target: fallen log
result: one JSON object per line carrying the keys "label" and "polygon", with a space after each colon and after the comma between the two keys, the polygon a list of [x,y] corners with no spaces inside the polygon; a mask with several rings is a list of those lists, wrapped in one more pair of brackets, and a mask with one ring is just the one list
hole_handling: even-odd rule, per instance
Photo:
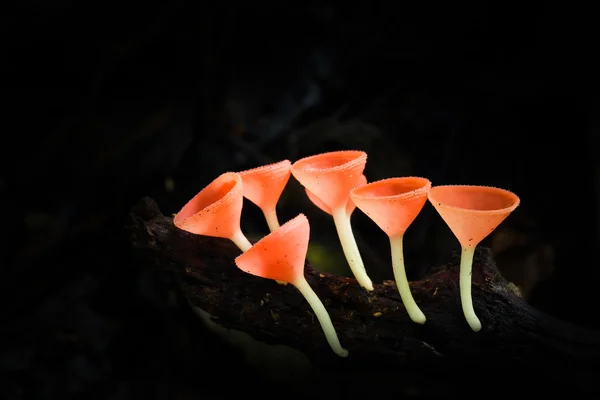
{"label": "fallen log", "polygon": [[414,324],[406,313],[394,282],[389,280],[377,285],[372,292],[365,291],[351,278],[319,272],[307,262],[305,268],[306,279],[325,304],[343,346],[351,352],[348,358],[337,357],[326,343],[322,330],[305,300],[292,285],[285,286],[244,273],[234,266],[234,258],[241,253],[234,244],[225,240],[189,234],[174,227],[171,217],[164,216],[153,199],[143,198],[130,212],[127,226],[128,238],[147,266],[169,272],[175,279],[185,297],[195,306],[209,313],[214,321],[226,328],[242,331],[265,343],[286,345],[301,351],[322,370],[334,370],[338,375],[353,371],[374,371],[428,375],[431,384],[442,380],[454,382],[467,393],[480,387],[497,393],[500,387],[522,393],[524,384],[535,393],[550,393],[560,388],[587,395],[596,391],[600,361],[600,333],[564,322],[531,307],[520,297],[516,288],[504,279],[496,267],[490,250],[481,246],[475,253],[472,279],[474,307],[483,324],[481,332],[473,332],[464,319],[460,304],[458,280],[458,254],[445,265],[432,269],[425,279],[410,283],[414,298],[427,317],[425,325]]}

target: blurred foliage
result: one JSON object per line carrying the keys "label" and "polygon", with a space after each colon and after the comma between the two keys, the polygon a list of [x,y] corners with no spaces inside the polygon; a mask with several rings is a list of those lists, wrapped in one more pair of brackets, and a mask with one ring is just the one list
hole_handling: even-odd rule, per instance
{"label": "blurred foliage", "polygon": [[320,271],[345,276],[352,277],[352,273],[347,265],[343,252],[334,252],[330,246],[325,246],[316,241],[312,241],[309,245],[307,256],[307,258],[314,268]]}

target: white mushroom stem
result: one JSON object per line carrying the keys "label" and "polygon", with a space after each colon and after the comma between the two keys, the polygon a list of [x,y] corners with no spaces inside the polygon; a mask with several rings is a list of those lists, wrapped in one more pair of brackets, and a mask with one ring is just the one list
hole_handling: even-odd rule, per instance
{"label": "white mushroom stem", "polygon": [[480,321],[476,315],[473,305],[471,291],[471,286],[472,266],[475,246],[470,247],[463,247],[461,256],[459,282],[461,302],[464,315],[469,325],[473,331],[478,332],[482,326]]}
{"label": "white mushroom stem", "polygon": [[[241,231],[237,231],[230,239],[242,252],[245,252],[252,247],[251,243],[247,238]],[[287,282],[280,281],[276,280],[277,283],[281,285],[287,285]]]}
{"label": "white mushroom stem", "polygon": [[367,274],[353,234],[351,223],[351,215],[347,214],[345,205],[343,206],[332,210],[332,214],[340,242],[347,261],[354,276],[361,286],[370,291],[374,289],[372,281]]}
{"label": "white mushroom stem", "polygon": [[312,309],[320,324],[325,335],[327,342],[336,354],[341,357],[348,357],[349,352],[341,346],[340,342],[329,315],[322,302],[310,286],[304,277],[302,277],[293,283],[307,301]]}
{"label": "white mushroom stem", "polygon": [[274,208],[270,210],[263,210],[263,213],[265,217],[266,221],[271,232],[272,232],[279,228],[280,226],[275,208]]}
{"label": "white mushroom stem", "polygon": [[245,252],[252,247],[251,243],[243,233],[239,230],[229,239],[243,252]]}
{"label": "white mushroom stem", "polygon": [[390,237],[391,252],[393,271],[397,287],[403,303],[408,314],[413,322],[420,324],[424,324],[427,319],[416,303],[411,293],[406,274],[403,251],[403,235],[398,235]]}

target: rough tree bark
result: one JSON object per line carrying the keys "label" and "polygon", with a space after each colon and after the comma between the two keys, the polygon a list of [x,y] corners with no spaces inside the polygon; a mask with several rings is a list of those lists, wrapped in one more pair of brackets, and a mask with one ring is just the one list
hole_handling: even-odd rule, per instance
{"label": "rough tree bark", "polygon": [[172,218],[164,216],[152,199],[144,198],[132,209],[127,226],[129,239],[148,265],[170,273],[192,304],[207,311],[221,326],[242,331],[263,342],[283,344],[302,350],[316,366],[341,371],[390,370],[424,374],[462,380],[470,387],[487,387],[491,392],[508,385],[525,384],[535,393],[550,392],[559,387],[582,393],[590,393],[596,390],[600,363],[600,333],[560,321],[529,306],[500,274],[488,249],[482,247],[476,252],[472,277],[474,306],[484,328],[477,333],[471,331],[464,319],[460,305],[458,282],[458,256],[430,272],[426,279],[410,283],[413,296],[429,320],[423,326],[412,323],[406,314],[394,282],[388,281],[377,285],[372,293],[361,289],[354,279],[318,272],[308,262],[305,267],[306,279],[325,304],[344,347],[350,351],[349,358],[339,358],[328,347],[319,324],[313,316],[307,303],[292,285],[282,286],[272,281],[252,276],[237,269],[233,260],[241,252],[230,241],[189,234],[174,227]]}

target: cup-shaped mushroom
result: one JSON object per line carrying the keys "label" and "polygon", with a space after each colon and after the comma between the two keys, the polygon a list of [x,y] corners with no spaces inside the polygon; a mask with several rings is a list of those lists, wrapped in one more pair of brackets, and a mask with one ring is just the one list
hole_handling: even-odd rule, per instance
{"label": "cup-shaped mushroom", "polygon": [[389,236],[393,270],[395,279],[399,292],[408,314],[414,322],[421,324],[425,323],[426,318],[416,303],[412,296],[406,275],[403,251],[403,235],[422,209],[427,199],[427,194],[431,187],[431,183],[428,179],[420,177],[398,177],[385,179],[369,183],[351,190],[350,197],[357,207],[368,216]]}
{"label": "cup-shaped mushroom", "polygon": [[287,183],[290,177],[291,171],[291,163],[288,159],[279,162],[243,171],[239,173],[243,182],[243,196],[259,207],[263,212],[269,228],[271,232],[275,230],[280,226],[276,210],[276,206]]}
{"label": "cup-shaped mushroom", "polygon": [[[324,212],[332,216],[332,212],[330,208],[307,188],[305,190],[307,196],[311,202]],[[351,215],[357,206],[354,203],[351,198],[348,198],[346,209],[346,214]],[[361,186],[367,183],[367,179],[365,175],[361,175],[361,180],[357,186]]]}
{"label": "cup-shaped mushroom", "polygon": [[241,230],[240,221],[243,203],[242,180],[238,173],[226,172],[217,177],[190,200],[184,206],[174,217],[174,223],[178,228],[194,234],[230,239],[243,251],[250,248],[251,244]]}
{"label": "cup-shaped mushroom", "polygon": [[295,162],[292,166],[292,173],[297,180],[306,188],[321,200],[328,208],[332,210],[346,206],[349,196],[350,190],[360,184],[362,175],[366,165],[367,155],[364,151],[346,150],[318,154],[303,158]]}
{"label": "cup-shaped mushroom", "polygon": [[431,203],[454,234],[463,247],[475,247],[497,227],[520,203],[519,197],[510,191],[494,187],[484,186],[456,185],[434,186],[429,193],[429,199]]}
{"label": "cup-shaped mushroom", "polygon": [[373,220],[389,237],[402,236],[420,212],[427,200],[427,194],[431,187],[431,183],[427,178],[417,177],[397,177],[379,180],[356,188],[351,191],[350,197],[357,207]]}
{"label": "cup-shaped mushroom", "polygon": [[353,233],[347,208],[350,190],[356,187],[361,183],[363,172],[366,165],[367,155],[364,151],[342,150],[310,156],[296,161],[292,166],[291,170],[292,174],[312,195],[320,200],[321,208],[330,211],[333,218],[341,245],[346,259],[352,272],[359,284],[368,290],[373,290],[373,284],[367,274]]}
{"label": "cup-shaped mushroom", "polygon": [[262,238],[244,253],[236,258],[235,262],[238,268],[247,273],[264,278],[287,282],[295,286],[305,298],[314,312],[326,337],[327,342],[335,353],[343,357],[348,356],[348,351],[341,346],[329,315],[323,304],[307,282],[304,275],[304,269],[310,233],[310,228],[308,220],[304,214],[299,215],[285,223],[281,227]]}
{"label": "cup-shaped mushroom", "polygon": [[471,278],[474,250],[480,242],[497,228],[520,203],[519,197],[510,191],[494,187],[484,186],[458,185],[433,186],[428,195],[428,199],[456,237],[462,248],[459,280],[462,308],[466,319],[472,330],[477,331],[481,330],[481,323],[474,311],[471,293]]}

